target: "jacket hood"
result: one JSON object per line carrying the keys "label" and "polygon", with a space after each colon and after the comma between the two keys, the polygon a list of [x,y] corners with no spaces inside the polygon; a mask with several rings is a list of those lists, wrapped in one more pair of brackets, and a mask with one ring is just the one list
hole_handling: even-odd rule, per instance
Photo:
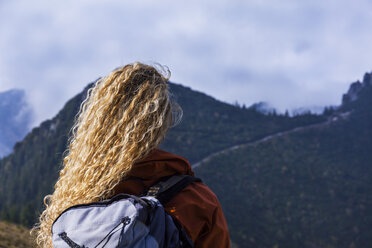
{"label": "jacket hood", "polygon": [[129,176],[133,177],[137,177],[146,180],[152,180],[155,178],[161,179],[159,178],[177,174],[185,174],[194,175],[189,162],[183,157],[165,151],[158,149],[154,149],[147,157],[140,161],[134,164],[131,171],[129,172]]}
{"label": "jacket hood", "polygon": [[156,149],[151,152],[143,159],[135,163],[132,168],[127,177],[129,180],[122,181],[113,191],[117,193],[122,193],[139,194],[138,189],[144,187],[139,187],[138,182],[129,179],[133,178],[142,181],[141,184],[146,187],[149,187],[154,184],[160,179],[164,177],[171,176],[177,174],[183,174],[194,175],[188,160],[181,156],[164,151],[159,149]]}

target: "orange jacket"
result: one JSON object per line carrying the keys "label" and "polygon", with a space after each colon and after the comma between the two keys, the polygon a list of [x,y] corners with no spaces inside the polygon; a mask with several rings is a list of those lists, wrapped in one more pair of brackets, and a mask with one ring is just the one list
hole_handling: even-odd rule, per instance
{"label": "orange jacket", "polygon": [[[200,182],[194,182],[185,188],[164,206],[166,211],[174,217],[177,218],[194,243],[194,248],[230,248],[230,242],[227,224],[222,209],[216,196],[206,185]],[[140,178],[143,183],[133,180],[121,182],[114,190],[114,194],[123,193],[138,195],[144,190],[143,184],[148,188],[157,182],[160,178],[176,174],[185,174],[194,175],[189,163],[185,158],[157,149],[156,149],[144,159],[134,165],[128,176]]]}

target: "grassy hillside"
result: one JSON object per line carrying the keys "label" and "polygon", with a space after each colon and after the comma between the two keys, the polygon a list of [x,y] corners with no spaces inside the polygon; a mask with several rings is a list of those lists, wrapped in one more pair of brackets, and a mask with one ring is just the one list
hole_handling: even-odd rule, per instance
{"label": "grassy hillside", "polygon": [[22,226],[9,223],[5,222],[0,222],[0,247],[3,248],[30,248],[35,247],[30,235],[30,230]]}

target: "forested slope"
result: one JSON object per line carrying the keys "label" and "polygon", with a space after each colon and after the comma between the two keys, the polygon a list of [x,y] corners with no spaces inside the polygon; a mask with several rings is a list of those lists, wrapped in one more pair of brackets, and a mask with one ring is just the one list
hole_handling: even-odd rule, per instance
{"label": "forested slope", "polygon": [[[0,218],[29,226],[36,222],[36,217],[42,209],[43,196],[52,192],[52,188],[57,178],[68,137],[73,121],[86,92],[90,85],[81,93],[70,100],[58,114],[55,118],[42,123],[40,127],[33,129],[22,142],[17,143],[12,154],[0,161],[0,214]],[[176,99],[184,110],[184,117],[182,123],[171,130],[161,148],[177,153],[186,157],[192,162],[220,149],[273,133],[300,125],[306,125],[316,122],[323,121],[324,117],[308,114],[292,118],[285,116],[270,115],[266,116],[254,110],[244,109],[218,101],[204,94],[179,85],[170,83],[170,89]]]}
{"label": "forested slope", "polygon": [[[370,182],[372,174],[371,164],[372,90],[371,75],[367,74],[362,82],[355,82],[344,96],[342,105],[336,109],[329,109],[322,115],[305,114],[293,117],[274,114],[265,115],[253,109],[248,109],[220,102],[207,95],[176,84],[170,83],[171,92],[184,110],[183,122],[171,130],[161,148],[185,156],[193,164],[214,153],[237,145],[248,144],[237,149],[214,156],[196,169],[196,174],[215,191],[221,202],[227,218],[232,238],[238,247],[368,247],[372,245],[371,193],[372,189]],[[31,226],[42,209],[42,197],[52,192],[52,188],[57,178],[72,122],[90,84],[84,91],[68,101],[62,110],[51,120],[47,120],[29,133],[23,141],[16,144],[13,153],[0,161],[0,219]],[[274,134],[285,132],[279,136]]]}
{"label": "forested slope", "polygon": [[196,172],[218,195],[227,217],[233,240],[242,247],[358,247],[372,247],[372,119],[372,83],[365,77],[363,89],[358,90],[357,96],[353,101],[345,94],[343,104],[338,110],[341,114],[326,125],[291,133],[287,135],[273,138],[261,143],[216,156],[197,168]]}

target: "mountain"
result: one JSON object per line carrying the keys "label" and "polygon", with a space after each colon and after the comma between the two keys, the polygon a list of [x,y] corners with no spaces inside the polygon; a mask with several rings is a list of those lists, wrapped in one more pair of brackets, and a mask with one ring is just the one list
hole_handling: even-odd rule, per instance
{"label": "mountain", "polygon": [[[52,192],[52,188],[58,176],[58,172],[61,167],[62,155],[65,150],[69,133],[75,116],[91,83],[84,91],[68,101],[62,110],[51,120],[47,120],[28,134],[23,141],[16,144],[13,153],[0,161],[0,210],[0,218],[30,226],[36,221],[36,217],[42,208],[43,197]],[[189,159],[192,163],[212,153],[233,145],[242,143],[262,137],[268,134],[289,129],[301,125],[308,125],[312,123],[323,121],[323,117],[307,115],[290,118],[282,116],[266,116],[256,111],[238,108],[216,100],[204,94],[176,84],[170,83],[170,89],[178,103],[182,106],[184,113],[183,121],[169,132],[161,148],[184,156]]]}
{"label": "mountain", "polygon": [[[321,115],[306,113],[292,117],[275,113],[264,114],[252,108],[242,108],[221,102],[205,94],[174,83],[169,84],[174,97],[184,110],[183,121],[171,130],[160,148],[185,156],[195,167],[196,174],[215,191],[220,200],[226,215],[233,240],[237,247],[251,246],[256,247],[342,247],[370,245],[368,224],[369,205],[370,189],[366,182],[370,172],[367,161],[371,161],[368,149],[371,150],[369,127],[371,123],[370,113],[372,94],[368,83],[362,82],[363,87],[352,101],[345,99],[340,107],[329,109]],[[41,212],[43,196],[52,192],[53,185],[57,178],[72,122],[90,84],[83,92],[72,98],[54,118],[46,121],[29,133],[24,140],[15,145],[14,152],[0,161],[0,218],[30,226],[35,222],[37,214]],[[357,206],[364,211],[356,217]],[[364,223],[360,217],[367,217]],[[359,182],[354,181],[359,176]]]}
{"label": "mountain", "polygon": [[196,168],[196,172],[219,196],[230,226],[232,239],[243,247],[372,247],[372,152],[372,91],[371,74],[366,74],[363,81],[351,84],[349,91],[343,96],[343,103],[326,122],[303,129],[295,129],[285,135],[269,138],[262,142],[254,142],[225,153],[217,154]]}
{"label": "mountain", "polygon": [[32,112],[27,102],[25,92],[22,90],[13,89],[5,92],[0,92],[0,158],[10,153],[14,144],[18,141],[22,140],[25,136],[30,130],[30,126],[32,119]]}

